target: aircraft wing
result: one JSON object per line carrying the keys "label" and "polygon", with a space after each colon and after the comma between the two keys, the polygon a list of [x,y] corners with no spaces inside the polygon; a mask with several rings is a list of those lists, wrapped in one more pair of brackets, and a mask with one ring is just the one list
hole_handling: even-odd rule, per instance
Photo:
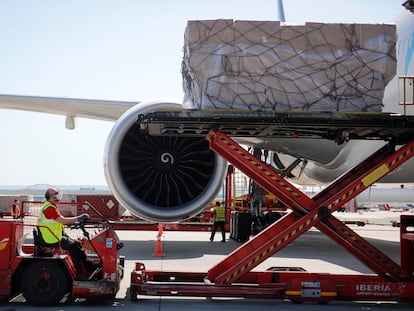
{"label": "aircraft wing", "polygon": [[[124,112],[138,103],[139,102],[126,101],[94,100],[70,98],[48,97],[29,96],[7,95],[0,95],[0,108],[5,109],[21,110],[54,114],[63,115],[67,117],[67,121],[66,128],[72,128],[69,123],[73,123],[74,117],[79,117],[109,121],[116,121]],[[72,122],[67,123],[71,120]]]}

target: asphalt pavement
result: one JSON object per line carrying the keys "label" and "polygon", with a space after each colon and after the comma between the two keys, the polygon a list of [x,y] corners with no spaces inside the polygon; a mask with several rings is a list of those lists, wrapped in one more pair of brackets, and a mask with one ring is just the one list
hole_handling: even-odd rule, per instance
{"label": "asphalt pavement", "polygon": [[[120,290],[113,301],[77,301],[50,307],[34,307],[26,304],[20,296],[13,302],[0,302],[0,311],[25,310],[54,310],[58,311],[75,310],[87,310],[96,311],[104,309],[141,310],[213,310],[240,311],[256,309],[263,310],[333,310],[394,310],[414,310],[414,303],[376,302],[350,302],[334,301],[324,305],[312,303],[295,304],[287,300],[226,298],[161,297],[157,296],[139,296],[137,301],[130,301],[129,293],[130,275],[137,261],[144,263],[148,270],[164,270],[206,272],[228,254],[241,245],[232,239],[222,243],[217,235],[214,242],[209,241],[210,232],[186,232],[164,231],[162,238],[162,250],[165,256],[161,257],[152,256],[155,250],[157,235],[157,231],[117,231],[124,246],[121,252],[125,257],[125,276],[122,281]],[[254,269],[261,272],[272,266],[282,266],[301,267],[308,271],[315,272],[340,273],[349,274],[372,273],[369,269],[341,247],[315,229],[312,229]],[[350,226],[391,258],[399,263],[399,228],[387,226],[368,225],[364,227]]]}

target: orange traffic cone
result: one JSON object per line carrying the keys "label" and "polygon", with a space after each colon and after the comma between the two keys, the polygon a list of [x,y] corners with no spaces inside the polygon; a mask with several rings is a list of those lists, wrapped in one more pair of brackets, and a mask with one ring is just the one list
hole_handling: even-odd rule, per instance
{"label": "orange traffic cone", "polygon": [[162,250],[162,243],[159,237],[157,237],[156,245],[154,253],[152,255],[155,257],[161,257],[165,256],[165,255]]}
{"label": "orange traffic cone", "polygon": [[156,244],[154,253],[152,255],[155,257],[161,257],[165,256],[165,255],[162,250],[162,246],[161,237],[163,233],[163,229],[162,224],[159,224],[158,227],[158,231]]}
{"label": "orange traffic cone", "polygon": [[159,223],[158,226],[158,235],[160,238],[163,234],[163,227],[162,223]]}

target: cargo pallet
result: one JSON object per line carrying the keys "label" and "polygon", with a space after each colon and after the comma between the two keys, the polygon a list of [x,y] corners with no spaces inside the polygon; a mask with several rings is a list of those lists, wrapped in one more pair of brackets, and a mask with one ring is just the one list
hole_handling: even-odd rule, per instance
{"label": "cargo pallet", "polygon": [[[229,297],[289,299],[294,302],[314,301],[320,303],[325,303],[335,300],[370,300],[414,302],[414,216],[401,215],[400,240],[400,264],[395,262],[331,214],[340,207],[406,161],[414,155],[414,140],[402,143],[402,147],[398,149],[392,141],[335,181],[315,196],[310,198],[259,160],[253,156],[224,133],[218,130],[210,130],[206,136],[210,144],[210,148],[275,196],[292,211],[231,253],[207,272],[149,271],[143,263],[137,262],[135,269],[131,274],[131,283],[130,292],[132,300],[137,300],[138,295],[209,297]],[[310,229],[315,227],[332,239],[372,270],[376,274],[347,274],[313,273],[290,267],[274,268],[261,272],[251,271],[257,266]],[[365,128],[364,134],[371,132]],[[309,127],[318,127],[309,123]]]}

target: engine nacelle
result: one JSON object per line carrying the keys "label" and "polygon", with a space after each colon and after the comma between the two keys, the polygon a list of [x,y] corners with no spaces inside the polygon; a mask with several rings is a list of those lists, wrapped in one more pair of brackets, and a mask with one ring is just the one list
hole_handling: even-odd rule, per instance
{"label": "engine nacelle", "polygon": [[105,149],[104,166],[106,180],[113,194],[119,202],[133,214],[144,219],[157,222],[169,222],[182,220],[200,213],[214,199],[221,187],[226,170],[226,161],[211,150],[205,137],[152,136],[140,131],[137,121],[138,115],[163,110],[182,108],[182,105],[173,101],[153,101],[138,104],[126,111],[115,124],[108,138]]}

